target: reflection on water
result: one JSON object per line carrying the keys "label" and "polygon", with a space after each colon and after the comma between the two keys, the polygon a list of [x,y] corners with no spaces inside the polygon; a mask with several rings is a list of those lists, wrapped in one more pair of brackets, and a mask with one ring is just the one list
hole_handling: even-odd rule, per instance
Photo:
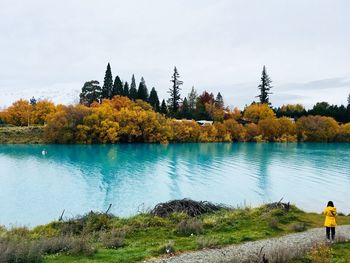
{"label": "reflection on water", "polygon": [[[171,199],[188,197],[199,200],[206,200],[234,205],[245,203],[255,205],[284,198],[307,210],[320,211],[327,200],[333,199],[341,211],[350,212],[348,189],[350,189],[350,144],[273,144],[224,143],[220,144],[179,144],[163,145],[141,144],[101,145],[84,146],[72,145],[0,145],[0,154],[0,224],[34,225],[58,218],[62,210],[66,209],[68,217],[92,210],[104,210],[112,203],[112,213],[124,216],[136,213],[141,204],[150,207],[157,203]],[[48,152],[45,156],[41,154],[43,148]]]}

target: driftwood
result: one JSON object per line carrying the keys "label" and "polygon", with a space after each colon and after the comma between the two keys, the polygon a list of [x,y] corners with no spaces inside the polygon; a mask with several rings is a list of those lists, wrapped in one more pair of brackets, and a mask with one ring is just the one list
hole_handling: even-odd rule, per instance
{"label": "driftwood", "polygon": [[61,214],[58,220],[58,221],[62,221],[63,220],[63,216],[65,212],[65,209],[64,209]]}
{"label": "driftwood", "polygon": [[205,213],[209,213],[223,209],[231,209],[230,207],[220,204],[215,204],[205,201],[201,201],[197,202],[190,199],[184,199],[180,200],[173,200],[165,203],[161,203],[155,206],[149,213],[153,215],[162,217],[166,217],[175,212],[181,213],[185,213],[189,216],[194,217],[201,215]]}
{"label": "driftwood", "polygon": [[290,202],[286,203],[284,203],[282,202],[283,198],[281,198],[280,201],[272,203],[266,204],[267,208],[271,209],[275,209],[277,208],[282,209],[288,212],[290,209]]}
{"label": "driftwood", "polygon": [[109,214],[108,213],[112,206],[112,204],[109,204],[109,206],[105,213],[105,214]]}

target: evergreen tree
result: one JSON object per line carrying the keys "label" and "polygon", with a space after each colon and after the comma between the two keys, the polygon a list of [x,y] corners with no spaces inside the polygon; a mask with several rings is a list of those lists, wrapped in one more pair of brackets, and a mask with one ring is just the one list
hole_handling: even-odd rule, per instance
{"label": "evergreen tree", "polygon": [[224,106],[224,103],[223,98],[220,92],[218,92],[218,93],[215,100],[215,105],[217,108],[221,108],[221,110]]}
{"label": "evergreen tree", "polygon": [[34,95],[30,100],[30,102],[31,106],[35,106],[37,102],[37,101],[34,97]]}
{"label": "evergreen tree", "polygon": [[123,84],[119,76],[116,76],[113,86],[112,95],[111,97],[118,96],[116,95],[122,96],[124,93]]}
{"label": "evergreen tree", "polygon": [[112,94],[113,84],[113,79],[110,65],[108,62],[107,68],[105,73],[104,82],[102,89],[102,97],[103,99],[107,99],[111,98]]}
{"label": "evergreen tree", "polygon": [[348,105],[349,107],[350,105],[350,92],[347,99]]}
{"label": "evergreen tree", "polygon": [[269,92],[272,87],[271,85],[272,81],[268,75],[266,71],[266,68],[264,64],[261,79],[261,84],[258,86],[260,91],[260,95],[256,96],[257,97],[260,99],[260,103],[269,105],[271,104],[269,100],[269,94],[273,94],[270,92]]}
{"label": "evergreen tree", "polygon": [[194,86],[193,85],[191,91],[188,95],[188,104],[191,111],[195,110],[196,106],[196,102],[197,102],[198,95],[195,89],[194,90]]}
{"label": "evergreen tree", "polygon": [[133,73],[132,78],[130,89],[130,99],[134,100],[137,99],[137,94],[136,83],[135,78]]}
{"label": "evergreen tree", "polygon": [[160,111],[161,113],[167,115],[168,113],[167,105],[166,104],[164,99],[163,99],[161,104]]}
{"label": "evergreen tree", "polygon": [[80,103],[84,105],[89,106],[94,102],[101,102],[102,97],[102,90],[100,86],[99,87],[99,82],[96,80],[90,80],[92,81],[85,82],[85,83],[80,94]]}
{"label": "evergreen tree", "polygon": [[148,101],[148,96],[149,98],[148,90],[144,79],[142,76],[137,93],[137,99],[142,99],[140,100]]}
{"label": "evergreen tree", "polygon": [[185,97],[183,101],[180,109],[181,117],[186,119],[190,119],[192,118],[189,105],[187,98]]}
{"label": "evergreen tree", "polygon": [[158,112],[160,109],[160,104],[157,92],[154,87],[153,87],[150,93],[149,100],[149,102],[152,106],[154,110]]}
{"label": "evergreen tree", "polygon": [[126,81],[124,85],[123,95],[130,98],[129,87],[129,85],[127,81]]}
{"label": "evergreen tree", "polygon": [[169,109],[172,115],[174,115],[178,112],[180,100],[181,100],[180,93],[180,85],[183,85],[183,81],[181,81],[179,80],[180,76],[178,72],[176,67],[174,67],[174,72],[170,80],[173,84],[172,88],[169,89],[170,97],[168,100]]}

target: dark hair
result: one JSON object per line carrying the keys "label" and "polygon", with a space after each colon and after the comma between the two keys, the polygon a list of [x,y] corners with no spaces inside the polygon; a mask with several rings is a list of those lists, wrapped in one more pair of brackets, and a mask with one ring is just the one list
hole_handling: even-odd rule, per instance
{"label": "dark hair", "polygon": [[332,201],[329,201],[327,205],[327,207],[334,207],[334,205]]}

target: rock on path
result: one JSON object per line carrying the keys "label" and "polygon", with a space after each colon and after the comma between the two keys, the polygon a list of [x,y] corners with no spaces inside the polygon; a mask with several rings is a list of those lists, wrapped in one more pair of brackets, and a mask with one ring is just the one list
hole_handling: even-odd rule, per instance
{"label": "rock on path", "polygon": [[[289,259],[302,255],[317,243],[325,243],[325,228],[316,228],[304,232],[296,233],[276,238],[266,239],[250,242],[243,243],[238,245],[232,245],[216,249],[207,249],[199,251],[184,253],[173,257],[156,259],[144,262],[153,263],[185,263],[189,262],[194,263],[220,263],[229,262],[233,263],[238,262],[262,262],[263,256],[267,259],[269,263],[276,262],[283,262]],[[336,235],[339,241],[350,240],[350,224],[336,227]]]}

